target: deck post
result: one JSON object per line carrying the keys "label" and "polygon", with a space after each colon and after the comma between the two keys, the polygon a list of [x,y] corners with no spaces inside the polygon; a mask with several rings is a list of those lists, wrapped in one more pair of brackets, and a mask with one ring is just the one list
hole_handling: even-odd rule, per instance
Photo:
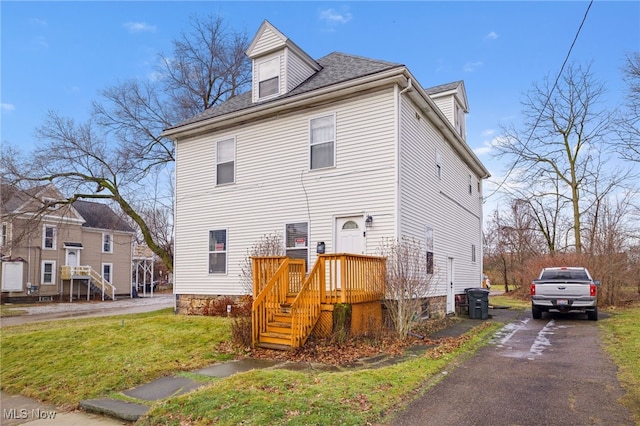
{"label": "deck post", "polygon": [[342,304],[347,303],[347,293],[346,289],[349,287],[349,283],[347,281],[347,258],[345,254],[341,254],[339,262],[340,262],[340,281],[341,285],[340,292],[340,299]]}

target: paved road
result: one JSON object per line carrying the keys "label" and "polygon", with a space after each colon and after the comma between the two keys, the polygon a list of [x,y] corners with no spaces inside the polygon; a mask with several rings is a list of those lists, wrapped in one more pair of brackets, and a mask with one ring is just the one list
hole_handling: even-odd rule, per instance
{"label": "paved road", "polygon": [[495,335],[490,345],[481,348],[476,354],[448,373],[422,397],[409,406],[406,411],[397,415],[389,424],[407,426],[452,425],[635,425],[628,409],[619,404],[618,400],[624,393],[616,378],[616,368],[602,348],[601,333],[597,323],[586,320],[584,315],[563,316],[559,314],[544,314],[543,320],[533,320],[529,312],[526,316],[508,325]]}

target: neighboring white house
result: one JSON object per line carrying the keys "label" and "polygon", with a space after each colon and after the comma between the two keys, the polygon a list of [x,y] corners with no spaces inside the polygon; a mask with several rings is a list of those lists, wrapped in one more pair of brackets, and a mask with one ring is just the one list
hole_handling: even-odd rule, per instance
{"label": "neighboring white house", "polygon": [[316,261],[318,244],[323,242],[327,253],[345,252],[375,254],[384,238],[412,237],[418,239],[428,251],[425,261],[432,265],[438,285],[436,294],[446,301],[446,311],[454,311],[454,294],[482,285],[482,180],[490,175],[466,143],[465,118],[468,108],[463,81],[424,89],[404,65],[333,52],[315,61],[267,21],[263,22],[246,53],[253,60],[253,89],[163,132],[176,141],[176,183],[174,291],[180,308],[203,298],[247,293],[239,281],[240,265],[252,245],[266,234],[281,232],[288,256],[307,259],[309,267]]}

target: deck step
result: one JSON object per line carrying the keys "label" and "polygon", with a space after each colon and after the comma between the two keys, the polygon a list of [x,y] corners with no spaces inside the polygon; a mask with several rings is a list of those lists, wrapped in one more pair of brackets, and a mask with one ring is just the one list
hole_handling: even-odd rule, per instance
{"label": "deck step", "polygon": [[267,332],[272,332],[291,335],[292,326],[291,322],[275,322],[275,321],[267,324]]}
{"label": "deck step", "polygon": [[263,344],[267,343],[270,344],[276,344],[290,346],[291,342],[291,334],[284,333],[270,332],[261,332],[260,335],[260,343]]}
{"label": "deck step", "polygon": [[280,313],[276,313],[273,318],[273,322],[286,323],[291,324],[292,322],[292,317],[290,314]]}
{"label": "deck step", "polygon": [[255,346],[260,347],[266,349],[270,349],[284,351],[290,351],[293,349],[290,345],[269,343],[262,342],[258,342]]}

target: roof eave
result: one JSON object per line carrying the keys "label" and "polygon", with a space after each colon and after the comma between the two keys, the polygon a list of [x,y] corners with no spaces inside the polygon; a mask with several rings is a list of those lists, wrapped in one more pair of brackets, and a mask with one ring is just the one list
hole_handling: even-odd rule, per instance
{"label": "roof eave", "polygon": [[298,108],[310,103],[320,103],[324,100],[367,89],[392,83],[399,83],[406,79],[408,74],[406,67],[398,67],[389,70],[313,90],[293,96],[289,96],[260,105],[254,106],[196,122],[165,130],[160,136],[176,140],[196,136],[200,134],[213,131],[223,123],[225,127],[256,119],[269,114],[278,113],[283,111]]}

